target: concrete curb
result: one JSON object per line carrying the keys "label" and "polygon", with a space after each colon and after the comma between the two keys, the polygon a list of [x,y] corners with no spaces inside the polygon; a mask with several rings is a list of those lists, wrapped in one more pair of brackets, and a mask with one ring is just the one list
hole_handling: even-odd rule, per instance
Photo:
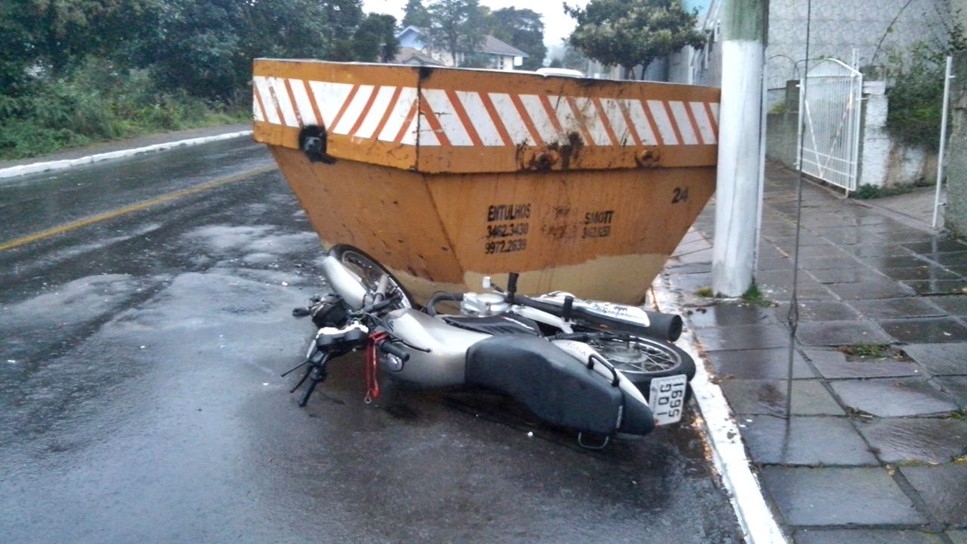
{"label": "concrete curb", "polygon": [[241,131],[162,143],[136,148],[101,153],[79,158],[58,160],[28,164],[0,169],[0,179],[6,179],[26,175],[70,168],[93,163],[175,148],[189,146],[252,135],[252,130]]}

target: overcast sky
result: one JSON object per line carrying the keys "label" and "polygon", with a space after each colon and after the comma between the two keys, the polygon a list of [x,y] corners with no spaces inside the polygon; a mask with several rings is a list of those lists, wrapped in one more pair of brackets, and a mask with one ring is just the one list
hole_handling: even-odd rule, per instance
{"label": "overcast sky", "polygon": [[[542,0],[530,2],[528,6],[522,6],[520,0],[479,0],[480,5],[487,6],[493,11],[504,8],[513,7],[519,9],[529,9],[542,15],[544,26],[545,43],[548,47],[559,45],[563,39],[574,30],[574,21],[564,13],[563,6],[564,0]],[[365,12],[390,14],[397,18],[397,21],[401,21],[406,0],[363,0],[363,8]],[[587,0],[567,0],[568,5],[582,7],[587,4]],[[427,6],[432,0],[423,0],[423,5]]]}

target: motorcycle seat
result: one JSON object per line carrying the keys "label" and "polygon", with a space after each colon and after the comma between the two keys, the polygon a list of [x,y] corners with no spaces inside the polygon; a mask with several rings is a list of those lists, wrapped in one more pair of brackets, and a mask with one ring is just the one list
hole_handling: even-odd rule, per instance
{"label": "motorcycle seat", "polygon": [[466,371],[467,384],[480,386],[506,394],[522,403],[542,420],[565,428],[608,435],[618,431],[641,435],[646,434],[653,428],[653,418],[647,405],[633,406],[624,396],[620,388],[570,355],[542,338],[517,334],[491,337],[476,343],[468,351]]}

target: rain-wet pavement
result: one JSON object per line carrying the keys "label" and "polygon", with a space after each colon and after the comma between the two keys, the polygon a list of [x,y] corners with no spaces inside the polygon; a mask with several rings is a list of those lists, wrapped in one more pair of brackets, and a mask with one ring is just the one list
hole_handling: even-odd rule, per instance
{"label": "rain-wet pavement", "polygon": [[[320,289],[318,240],[278,172],[261,172],[259,161],[272,162],[264,148],[243,143],[234,153],[228,143],[213,147],[230,165],[213,173],[196,163],[192,184],[228,177],[235,181],[0,251],[0,541],[13,543],[56,542],[618,542],[739,543],[743,538],[728,498],[712,469],[699,415],[690,406],[683,426],[662,428],[640,441],[618,441],[599,453],[580,449],[571,435],[541,426],[496,396],[388,391],[372,406],[364,402],[362,361],[352,356],[333,362],[328,379],[302,410],[295,405],[299,395],[288,393],[299,377],[279,374],[298,362],[314,328],[289,313]],[[167,151],[163,156],[139,158],[132,177],[154,177],[159,187],[127,180],[126,163],[90,167],[102,175],[66,174],[59,180],[68,188],[88,178],[72,200],[30,191],[27,178],[3,181],[5,216],[37,215],[36,219],[0,233],[0,242],[76,219],[72,202],[98,213],[182,189],[181,176],[157,177],[148,173],[150,163],[172,173],[191,157]]]}
{"label": "rain-wet pavement", "polygon": [[714,231],[714,199],[668,262],[658,284],[672,294],[703,353],[712,380],[719,384],[733,412],[763,491],[787,535],[798,544],[842,543],[967,543],[967,268],[967,242],[933,231],[916,196],[894,198],[883,205],[845,199],[809,181],[803,183],[797,284],[798,317],[790,316],[796,251],[799,175],[771,163],[767,168],[756,284],[766,300],[759,305],[739,300],[717,300],[702,296],[711,285],[712,236]]}

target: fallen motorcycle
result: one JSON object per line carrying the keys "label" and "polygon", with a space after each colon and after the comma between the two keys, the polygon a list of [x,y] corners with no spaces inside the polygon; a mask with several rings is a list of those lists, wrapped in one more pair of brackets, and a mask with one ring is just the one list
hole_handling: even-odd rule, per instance
{"label": "fallen motorcycle", "polygon": [[594,437],[595,445],[603,445],[612,437],[636,437],[648,434],[656,426],[679,422],[695,367],[692,358],[672,343],[681,334],[682,318],[626,305],[584,300],[560,291],[530,298],[516,293],[516,274],[511,274],[504,290],[485,279],[485,293],[436,293],[421,310],[417,309],[401,284],[382,265],[355,247],[337,244],[322,261],[322,270],[333,293],[313,300],[310,306],[294,310],[295,315],[311,316],[318,330],[303,362],[283,375],[305,367],[305,372],[291,392],[309,382],[298,404],[304,407],[317,385],[326,379],[328,361],[356,350],[366,351],[367,401],[379,395],[377,372],[400,384],[421,389],[479,387],[513,397],[545,423],[577,432],[580,444],[588,446],[588,437]]}

